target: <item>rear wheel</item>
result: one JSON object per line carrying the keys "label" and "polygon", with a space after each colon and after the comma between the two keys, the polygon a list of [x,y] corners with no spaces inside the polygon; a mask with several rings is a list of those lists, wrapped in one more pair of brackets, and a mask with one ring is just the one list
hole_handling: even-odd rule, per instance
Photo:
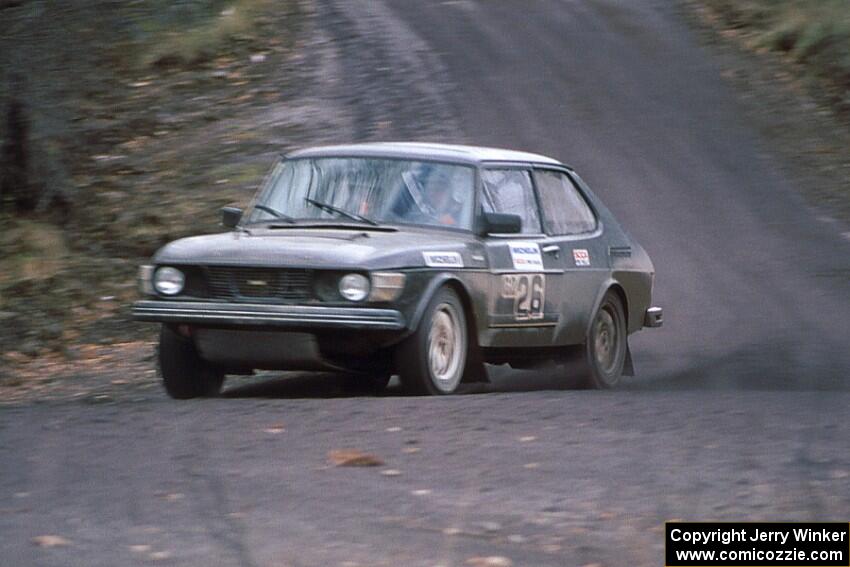
{"label": "rear wheel", "polygon": [[618,294],[609,290],[604,297],[592,321],[584,348],[583,359],[581,363],[581,385],[588,388],[601,389],[611,388],[617,385],[621,378],[626,358],[627,346],[627,332],[624,308]]}
{"label": "rear wheel", "polygon": [[428,305],[417,330],[400,345],[396,352],[396,362],[402,384],[407,391],[418,394],[429,394],[433,395],[450,394],[456,391],[463,377],[468,351],[467,325],[460,299],[452,289],[445,287],[437,292]]}
{"label": "rear wheel", "polygon": [[192,341],[180,335],[167,326],[163,325],[161,330],[158,357],[159,372],[167,393],[174,399],[185,399],[214,396],[220,393],[224,380],[224,373],[200,357]]}

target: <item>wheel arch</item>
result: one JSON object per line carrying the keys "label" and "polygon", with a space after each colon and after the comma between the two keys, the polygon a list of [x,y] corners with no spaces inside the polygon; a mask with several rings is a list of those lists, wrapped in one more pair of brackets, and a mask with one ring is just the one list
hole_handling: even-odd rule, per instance
{"label": "wheel arch", "polygon": [[608,288],[617,294],[621,301],[623,306],[626,323],[626,327],[628,330],[629,322],[629,301],[626,293],[624,288],[618,283],[614,283]]}
{"label": "wheel arch", "polygon": [[623,374],[627,376],[634,376],[635,372],[630,347],[628,341],[629,317],[629,302],[627,294],[624,287],[617,281],[610,277],[600,288],[600,292],[595,300],[593,309],[590,314],[585,332],[585,338],[589,335],[591,326],[593,323],[594,315],[599,308],[605,295],[612,290],[618,297],[622,303],[625,319],[625,323],[627,332],[626,337],[626,358],[624,366]]}
{"label": "wheel arch", "polygon": [[420,324],[426,308],[438,290],[445,286],[450,287],[458,296],[462,305],[467,324],[467,332],[470,346],[478,349],[478,331],[477,318],[474,310],[471,296],[465,284],[456,275],[449,273],[441,273],[432,279],[429,283],[418,304],[410,323],[410,332],[414,331]]}
{"label": "wheel arch", "polygon": [[624,288],[617,280],[610,278],[600,286],[600,290],[594,302],[593,308],[588,319],[585,331],[585,336],[587,336],[593,321],[593,316],[599,308],[605,295],[610,291],[614,291],[622,302],[623,307],[626,320],[626,328],[629,329],[629,302],[628,297]]}

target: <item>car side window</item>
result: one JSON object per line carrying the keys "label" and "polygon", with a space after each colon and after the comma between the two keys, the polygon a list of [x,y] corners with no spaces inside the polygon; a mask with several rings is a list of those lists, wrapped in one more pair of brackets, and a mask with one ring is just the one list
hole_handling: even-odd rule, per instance
{"label": "car side window", "polygon": [[484,212],[516,214],[522,218],[522,233],[531,234],[541,234],[541,227],[538,208],[529,172],[521,169],[484,169],[481,174],[482,178],[482,204]]}
{"label": "car side window", "polygon": [[542,207],[545,228],[550,235],[561,235],[578,234],[593,231],[596,227],[596,218],[583,197],[565,173],[551,170],[535,170],[534,174]]}

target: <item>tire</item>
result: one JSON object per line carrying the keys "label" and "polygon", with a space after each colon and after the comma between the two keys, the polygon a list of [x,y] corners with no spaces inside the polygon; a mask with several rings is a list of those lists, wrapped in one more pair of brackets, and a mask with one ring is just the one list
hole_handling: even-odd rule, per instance
{"label": "tire", "polygon": [[207,362],[200,357],[192,341],[181,336],[164,324],[161,329],[158,353],[158,362],[159,372],[165,389],[169,396],[175,399],[185,399],[216,396],[220,393],[224,380],[224,373]]}
{"label": "tire", "polygon": [[605,295],[591,323],[580,364],[580,387],[596,389],[607,389],[615,387],[621,379],[626,359],[627,347],[627,331],[624,307],[618,295],[610,289]]}
{"label": "tire", "polygon": [[468,354],[467,325],[462,304],[456,292],[447,287],[442,287],[434,296],[429,303],[416,331],[398,346],[396,353],[396,364],[403,388],[410,393],[422,395],[443,395],[455,393],[463,377]]}

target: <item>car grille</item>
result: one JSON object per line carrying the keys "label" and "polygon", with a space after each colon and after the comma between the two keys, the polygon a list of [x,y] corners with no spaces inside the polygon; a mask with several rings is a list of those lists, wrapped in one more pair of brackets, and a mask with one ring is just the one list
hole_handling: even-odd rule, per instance
{"label": "car grille", "polygon": [[310,270],[237,267],[209,267],[206,269],[209,295],[212,299],[229,300],[249,299],[274,300],[286,302],[295,302],[309,300],[312,295],[312,274]]}

